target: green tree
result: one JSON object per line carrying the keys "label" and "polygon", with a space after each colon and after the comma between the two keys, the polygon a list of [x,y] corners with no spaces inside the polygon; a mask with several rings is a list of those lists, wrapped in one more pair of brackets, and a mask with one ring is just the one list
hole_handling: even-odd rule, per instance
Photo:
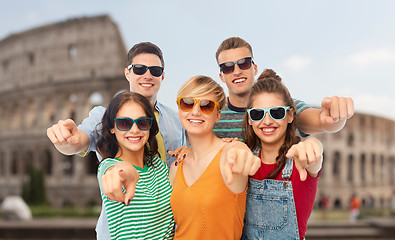
{"label": "green tree", "polygon": [[47,203],[46,192],[44,181],[44,175],[42,171],[43,170],[37,169],[32,163],[29,167],[29,175],[28,180],[23,183],[22,190],[22,196],[26,203],[30,205],[46,205]]}

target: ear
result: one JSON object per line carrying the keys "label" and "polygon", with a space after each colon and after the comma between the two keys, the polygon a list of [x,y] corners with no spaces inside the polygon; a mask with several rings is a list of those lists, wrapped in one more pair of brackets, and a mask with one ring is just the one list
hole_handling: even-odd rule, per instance
{"label": "ear", "polygon": [[115,129],[113,128],[111,129],[110,130],[111,134],[115,134]]}
{"label": "ear", "polygon": [[126,68],[125,67],[124,72],[125,77],[130,83],[131,81],[130,71]]}
{"label": "ear", "polygon": [[221,111],[220,109],[217,113],[217,117],[216,118],[215,123],[218,123],[221,117]]}
{"label": "ear", "polygon": [[289,115],[288,120],[287,122],[290,123],[292,123],[294,119],[295,115],[295,112],[293,108],[291,108],[288,112]]}
{"label": "ear", "polygon": [[254,76],[256,76],[258,72],[258,68],[256,64],[254,62]]}
{"label": "ear", "polygon": [[164,70],[161,76],[161,81],[163,81],[165,76],[165,73]]}
{"label": "ear", "polygon": [[252,125],[252,122],[250,118],[248,116],[248,124],[251,125]]}
{"label": "ear", "polygon": [[226,83],[224,78],[224,74],[221,72],[220,71],[219,76],[222,82]]}

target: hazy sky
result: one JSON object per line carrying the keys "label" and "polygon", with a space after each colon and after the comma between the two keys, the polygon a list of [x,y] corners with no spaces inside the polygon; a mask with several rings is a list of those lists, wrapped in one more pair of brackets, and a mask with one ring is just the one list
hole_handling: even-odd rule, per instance
{"label": "hazy sky", "polygon": [[255,61],[258,65],[259,73],[265,68],[272,68],[281,76],[295,98],[301,99],[313,105],[319,105],[323,97],[336,95],[353,97],[356,111],[374,114],[395,119],[395,1],[387,0],[333,0],[323,1],[319,0],[303,1],[286,0],[268,1],[264,0],[242,1],[228,0],[224,1],[204,0],[193,1],[181,0],[120,1],[88,0],[34,0],[1,1],[0,20],[0,40],[12,33],[17,33],[49,23],[63,21],[69,18],[109,14],[119,27],[127,49],[139,42],[150,41],[158,45],[164,52],[166,68],[166,76],[159,95],[159,100],[175,109],[176,92],[184,81],[195,75],[201,74],[210,76],[219,81],[215,52],[220,43],[225,39],[232,36],[240,36],[249,42],[253,48]]}

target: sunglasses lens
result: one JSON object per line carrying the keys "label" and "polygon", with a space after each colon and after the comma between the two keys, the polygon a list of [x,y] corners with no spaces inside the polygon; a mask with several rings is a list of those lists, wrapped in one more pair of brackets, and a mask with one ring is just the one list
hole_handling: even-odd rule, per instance
{"label": "sunglasses lens", "polygon": [[260,109],[253,109],[249,112],[251,120],[254,121],[259,121],[263,119],[264,115],[264,111]]}
{"label": "sunglasses lens", "polygon": [[273,108],[270,110],[270,114],[272,118],[276,120],[280,120],[284,118],[286,112],[284,108]]}
{"label": "sunglasses lens", "polygon": [[179,106],[182,111],[191,111],[193,108],[195,103],[194,99],[190,98],[181,98],[180,101]]}
{"label": "sunglasses lens", "polygon": [[240,69],[245,70],[250,68],[251,66],[252,60],[249,56],[248,58],[244,58],[239,60],[237,63]]}
{"label": "sunglasses lens", "polygon": [[138,126],[140,130],[145,131],[150,129],[152,125],[152,120],[149,118],[140,118],[136,120]]}
{"label": "sunglasses lens", "polygon": [[221,72],[222,71],[224,74],[228,74],[233,72],[234,70],[234,63],[232,62],[227,62],[220,65]]}
{"label": "sunglasses lens", "polygon": [[163,68],[158,66],[152,66],[154,67],[149,67],[150,71],[152,75],[152,76],[157,77],[161,76],[163,72]]}
{"label": "sunglasses lens", "polygon": [[143,75],[147,70],[148,69],[147,66],[142,65],[138,64],[134,65],[133,66],[133,72],[137,75]]}
{"label": "sunglasses lens", "polygon": [[200,107],[201,111],[205,114],[209,114],[212,113],[215,107],[215,103],[213,101],[207,100],[201,100],[200,103]]}
{"label": "sunglasses lens", "polygon": [[118,129],[118,130],[123,131],[128,131],[131,127],[133,123],[133,121],[129,119],[117,119],[116,121],[116,125]]}

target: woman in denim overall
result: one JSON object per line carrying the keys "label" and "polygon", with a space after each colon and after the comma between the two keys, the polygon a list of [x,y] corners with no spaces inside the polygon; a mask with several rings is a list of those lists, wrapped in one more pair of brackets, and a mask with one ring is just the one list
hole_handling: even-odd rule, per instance
{"label": "woman in denim overall", "polygon": [[[245,142],[261,159],[262,163],[261,167],[255,175],[250,178],[247,193],[246,211],[242,239],[271,239],[275,240],[304,239],[306,231],[308,218],[311,213],[314,202],[318,180],[318,174],[322,166],[322,145],[316,138],[309,138],[303,142],[299,142],[299,138],[295,134],[295,108],[294,103],[287,89],[281,82],[281,78],[272,70],[265,70],[252,88],[243,125]],[[307,196],[303,196],[308,191]]]}

